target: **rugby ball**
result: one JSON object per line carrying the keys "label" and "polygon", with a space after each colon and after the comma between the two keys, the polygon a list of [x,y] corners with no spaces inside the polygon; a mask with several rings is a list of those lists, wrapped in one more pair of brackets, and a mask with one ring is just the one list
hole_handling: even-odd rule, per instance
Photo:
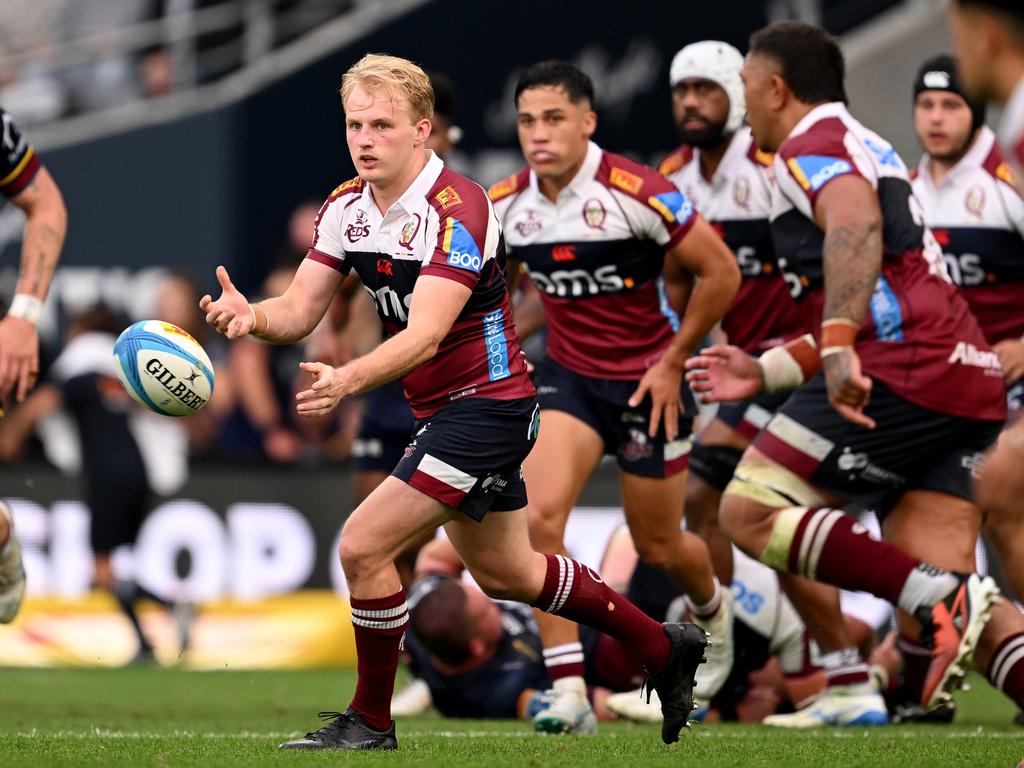
{"label": "rugby ball", "polygon": [[158,414],[179,417],[195,413],[207,403],[214,389],[214,373],[210,359],[200,344],[188,333],[175,325],[157,320],[148,320],[135,323],[123,331],[114,345],[114,359],[117,376],[129,395],[141,405]]}

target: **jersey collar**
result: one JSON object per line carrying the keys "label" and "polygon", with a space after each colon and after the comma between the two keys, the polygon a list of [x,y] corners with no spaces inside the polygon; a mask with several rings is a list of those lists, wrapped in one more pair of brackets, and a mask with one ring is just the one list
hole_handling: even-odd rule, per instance
{"label": "jersey collar", "polygon": [[829,102],[817,106],[811,109],[796,125],[787,137],[786,141],[805,132],[813,125],[823,119],[830,117],[840,117],[848,115],[848,111],[846,105],[841,102]]}
{"label": "jersey collar", "polygon": [[[955,183],[959,176],[970,171],[983,166],[992,149],[995,142],[995,134],[986,126],[982,126],[972,146],[965,154],[945,175],[939,186],[944,186],[948,183]],[[934,189],[935,185],[928,167],[929,156],[926,152],[918,163],[918,175],[926,185]]]}
{"label": "jersey collar", "polygon": [[394,205],[400,206],[404,212],[411,213],[420,210],[424,198],[437,181],[444,168],[444,162],[431,150],[424,150],[430,153],[427,163],[411,184]]}

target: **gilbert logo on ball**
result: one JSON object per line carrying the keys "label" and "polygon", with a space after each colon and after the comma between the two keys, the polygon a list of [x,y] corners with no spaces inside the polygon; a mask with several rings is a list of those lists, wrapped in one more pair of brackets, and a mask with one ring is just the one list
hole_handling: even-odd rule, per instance
{"label": "gilbert logo on ball", "polygon": [[214,389],[214,376],[212,364],[204,349],[190,334],[173,324],[154,320],[136,322],[123,331],[114,345],[115,366],[119,380],[133,399],[153,412],[169,416],[187,416],[199,410],[209,399]]}

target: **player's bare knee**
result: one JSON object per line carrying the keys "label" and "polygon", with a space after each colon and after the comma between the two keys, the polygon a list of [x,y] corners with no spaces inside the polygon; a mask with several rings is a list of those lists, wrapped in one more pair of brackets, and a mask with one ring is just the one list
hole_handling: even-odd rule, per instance
{"label": "player's bare knee", "polygon": [[676,556],[678,548],[678,537],[671,538],[660,535],[647,535],[634,533],[634,544],[639,558],[647,565],[653,568],[664,571],[670,567]]}
{"label": "player's bare knee", "polygon": [[540,506],[535,507],[531,504],[528,514],[529,537],[532,545],[537,551],[548,552],[561,551],[565,525],[565,516],[561,509]]}
{"label": "player's bare knee", "polygon": [[358,531],[349,531],[346,526],[339,542],[338,553],[346,578],[350,583],[355,582],[369,573],[375,572],[387,564],[388,556],[377,543],[370,541]]}

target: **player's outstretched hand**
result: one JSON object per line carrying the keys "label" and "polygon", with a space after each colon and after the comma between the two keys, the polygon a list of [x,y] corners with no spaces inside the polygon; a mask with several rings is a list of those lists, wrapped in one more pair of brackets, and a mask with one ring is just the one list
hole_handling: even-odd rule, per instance
{"label": "player's outstretched hand", "polygon": [[872,380],[862,373],[859,357],[851,347],[823,358],[823,363],[829,402],[846,420],[869,429],[874,429],[877,423],[863,413],[868,403],[872,387]]}
{"label": "player's outstretched hand", "polygon": [[702,349],[700,353],[688,359],[685,364],[687,382],[703,404],[744,400],[754,396],[761,392],[764,386],[763,372],[760,364],[755,358],[736,346],[721,344]]}
{"label": "player's outstretched hand", "polygon": [[679,415],[684,411],[680,395],[682,379],[682,370],[662,359],[647,370],[629,401],[630,407],[638,407],[647,394],[651,396],[651,413],[648,435],[653,438],[657,435],[660,425],[664,424],[667,441],[675,440],[678,436]]}
{"label": "player's outstretched hand", "polygon": [[320,362],[301,362],[299,367],[313,376],[314,380],[310,388],[298,393],[295,397],[298,402],[297,411],[301,416],[308,418],[318,418],[331,412],[347,394],[347,380],[344,367],[335,368]]}
{"label": "player's outstretched hand", "polygon": [[0,400],[7,397],[15,388],[17,402],[22,402],[35,385],[39,373],[38,334],[35,324],[22,318],[6,316],[0,323]]}
{"label": "player's outstretched hand", "polygon": [[254,316],[247,299],[232,283],[225,267],[217,266],[216,275],[222,291],[221,296],[215,302],[208,293],[200,301],[200,309],[206,313],[206,321],[230,340],[248,335],[253,328]]}

